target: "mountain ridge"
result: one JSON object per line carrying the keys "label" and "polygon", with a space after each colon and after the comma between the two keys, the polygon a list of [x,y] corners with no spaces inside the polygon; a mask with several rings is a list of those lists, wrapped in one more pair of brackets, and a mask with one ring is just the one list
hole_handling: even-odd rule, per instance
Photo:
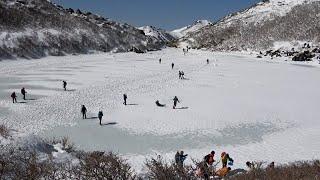
{"label": "mountain ridge", "polygon": [[200,29],[199,31],[191,33],[181,39],[180,43],[188,44],[194,48],[205,48],[209,49],[227,51],[231,50],[242,51],[242,50],[249,51],[253,50],[258,51],[273,48],[275,43],[280,42],[305,42],[317,44],[319,40],[317,33],[320,28],[320,24],[316,17],[320,14],[320,4],[319,0],[308,0],[310,1],[299,0],[295,1],[291,0],[272,0],[258,3],[250,8],[244,10],[227,16],[210,26],[206,26]]}
{"label": "mountain ridge", "polygon": [[0,3],[0,29],[0,59],[31,58],[38,58],[50,55],[78,54],[89,53],[93,51],[110,52],[125,52],[130,51],[143,52],[153,50],[158,50],[165,46],[165,43],[146,35],[140,30],[125,23],[121,24],[90,12],[83,12],[80,10],[74,10],[70,8],[66,9],[47,0],[2,0]]}

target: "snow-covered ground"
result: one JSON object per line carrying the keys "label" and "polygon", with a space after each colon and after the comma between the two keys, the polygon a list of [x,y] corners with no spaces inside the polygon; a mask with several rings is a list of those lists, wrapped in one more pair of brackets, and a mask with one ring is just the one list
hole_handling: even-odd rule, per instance
{"label": "snow-covered ground", "polygon": [[[34,134],[46,137],[69,136],[79,149],[90,150],[111,150],[123,154],[138,172],[142,169],[145,158],[159,154],[172,161],[176,150],[184,150],[189,156],[187,163],[191,163],[191,158],[199,159],[214,149],[219,154],[226,150],[235,160],[235,167],[243,167],[246,161],[272,161],[283,163],[298,160],[310,160],[320,158],[320,128],[318,104],[320,99],[319,88],[320,71],[317,62],[295,63],[278,59],[257,59],[248,54],[234,53],[223,53],[191,50],[185,57],[180,49],[165,49],[161,51],[144,54],[127,53],[115,54],[102,54],[46,58],[37,60],[2,61],[0,68],[0,122],[15,130],[14,138],[25,137]],[[79,108],[83,103],[88,109],[88,120],[82,120]],[[19,93],[21,87],[26,87],[28,101],[22,101]],[[17,91],[19,104],[12,104],[10,97],[11,91]],[[99,126],[96,117],[99,110],[104,111],[103,126]],[[181,102],[176,110],[172,109],[174,95],[178,97]],[[128,94],[128,107],[122,104],[122,93]],[[178,70],[184,70],[186,80],[178,80]],[[62,91],[62,80],[67,80],[69,91]],[[155,105],[156,99],[168,106],[161,108]],[[171,62],[175,62],[175,68],[171,69]],[[210,59],[210,65],[206,64],[206,58]],[[158,58],[162,58],[162,64],[158,63]]]}

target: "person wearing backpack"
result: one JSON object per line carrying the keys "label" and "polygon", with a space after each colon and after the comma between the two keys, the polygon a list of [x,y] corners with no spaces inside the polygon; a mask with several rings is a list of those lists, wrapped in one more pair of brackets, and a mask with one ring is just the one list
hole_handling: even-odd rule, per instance
{"label": "person wearing backpack", "polygon": [[16,98],[17,96],[15,92],[14,91],[11,95],[11,97],[13,101],[13,103],[17,103],[17,99]]}

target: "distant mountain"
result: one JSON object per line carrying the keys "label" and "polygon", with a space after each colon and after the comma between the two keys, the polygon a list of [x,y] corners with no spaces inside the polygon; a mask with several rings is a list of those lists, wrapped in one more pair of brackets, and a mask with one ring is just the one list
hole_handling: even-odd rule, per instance
{"label": "distant mountain", "polygon": [[318,44],[320,41],[319,31],[320,33],[320,23],[319,19],[320,15],[320,4],[319,0],[266,0],[257,4],[252,7],[240,12],[232,14],[224,18],[213,25],[204,27],[197,31],[190,33],[181,39],[180,42],[187,44],[195,48],[206,48],[218,50],[264,50],[278,46],[300,44],[307,42],[313,44]]}
{"label": "distant mountain", "polygon": [[213,24],[210,21],[206,20],[199,20],[195,22],[191,25],[178,29],[171,31],[170,34],[176,38],[181,38],[187,35],[187,34],[195,32],[206,26],[211,25]]}
{"label": "distant mountain", "polygon": [[139,28],[137,28],[143,31],[145,35],[153,37],[160,41],[167,42],[165,43],[175,40],[175,37],[174,37],[166,31],[162,29],[157,28],[152,26],[144,26]]}
{"label": "distant mountain", "polygon": [[47,0],[0,0],[0,59],[8,59],[20,57],[25,58],[37,58],[49,55],[59,55],[79,53],[90,53],[91,51],[114,52],[124,52],[129,51],[144,52],[148,50],[157,50],[164,46],[164,42],[152,37],[145,35],[143,31],[127,24],[121,24],[100,16],[87,12],[83,12],[80,10],[66,9]]}

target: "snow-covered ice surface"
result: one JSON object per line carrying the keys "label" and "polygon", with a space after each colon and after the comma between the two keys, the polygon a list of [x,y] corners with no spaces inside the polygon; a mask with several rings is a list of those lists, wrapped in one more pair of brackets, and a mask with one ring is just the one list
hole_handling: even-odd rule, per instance
{"label": "snow-covered ice surface", "polygon": [[[160,154],[172,161],[176,150],[183,150],[190,155],[187,163],[191,162],[191,157],[199,159],[212,150],[218,152],[227,151],[235,160],[235,167],[243,167],[247,160],[273,161],[282,163],[298,160],[309,160],[320,158],[320,131],[320,114],[318,109],[320,72],[317,62],[295,63],[278,59],[256,59],[252,55],[240,53],[223,53],[191,50],[185,57],[180,49],[170,49],[144,54],[127,53],[115,54],[102,54],[46,58],[37,60],[2,61],[0,68],[0,122],[17,131],[14,135],[15,139],[35,134],[45,137],[69,136],[79,149],[90,150],[111,150],[124,155],[137,171],[141,171],[146,157]],[[79,109],[82,104],[87,106],[89,119],[82,120]],[[12,90],[17,92],[21,103],[13,104],[9,97]],[[99,126],[96,117],[100,109],[104,111],[103,126]],[[182,101],[176,110],[172,109],[172,100],[175,95]],[[28,101],[21,101],[20,89],[26,87]],[[122,104],[122,93],[128,94],[128,107]],[[178,70],[184,70],[186,80],[178,80]],[[62,80],[67,80],[69,92],[62,91]],[[156,99],[168,105],[164,108],[155,106]],[[172,62],[176,63],[174,69],[170,67]],[[210,59],[210,65],[206,64],[206,58]],[[162,58],[162,64],[158,63],[158,58]]]}

